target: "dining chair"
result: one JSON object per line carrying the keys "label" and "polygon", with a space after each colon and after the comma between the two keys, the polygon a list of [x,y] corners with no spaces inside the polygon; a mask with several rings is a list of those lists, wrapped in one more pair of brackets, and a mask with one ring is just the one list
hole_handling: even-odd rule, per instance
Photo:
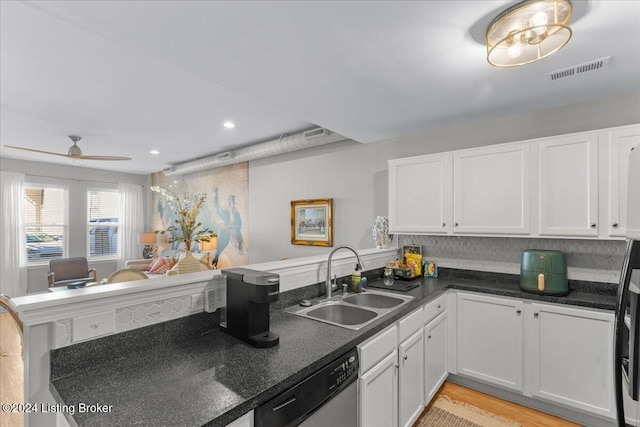
{"label": "dining chair", "polygon": [[95,269],[89,269],[88,262],[86,257],[77,257],[73,258],[68,258],[51,260],[49,264],[48,284],[49,288],[53,287],[73,285],[85,285],[92,282],[97,282],[97,274]]}
{"label": "dining chair", "polygon": [[137,280],[141,280],[148,279],[148,276],[143,272],[139,270],[131,269],[122,269],[110,274],[107,279],[106,284],[126,282]]}

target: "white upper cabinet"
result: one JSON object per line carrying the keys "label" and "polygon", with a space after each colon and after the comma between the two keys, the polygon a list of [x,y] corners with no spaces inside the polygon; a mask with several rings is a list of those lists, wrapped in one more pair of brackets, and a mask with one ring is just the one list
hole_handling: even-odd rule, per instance
{"label": "white upper cabinet", "polygon": [[608,134],[608,152],[609,160],[608,164],[609,194],[607,230],[608,236],[615,237],[624,237],[626,233],[626,226],[627,222],[626,213],[627,209],[628,157],[630,152],[633,147],[640,145],[640,125],[635,125],[612,130]]}
{"label": "white upper cabinet", "polygon": [[445,234],[451,230],[451,225],[449,219],[451,215],[451,195],[452,189],[451,154],[438,154],[393,160],[389,160],[389,216],[391,233],[416,233]]}
{"label": "white upper cabinet", "polygon": [[571,136],[550,138],[539,142],[539,200],[540,234],[546,236],[598,236],[598,133],[585,133]]}
{"label": "white upper cabinet", "polygon": [[529,209],[530,189],[530,167],[529,144],[525,143],[505,144],[471,150],[466,150],[453,153],[454,165],[454,233],[493,234],[515,234],[526,235],[530,233]]}
{"label": "white upper cabinet", "polygon": [[389,208],[390,232],[400,234],[428,234],[517,236],[622,239],[626,232],[626,224],[628,157],[631,148],[640,144],[640,124],[469,149],[389,161]]}

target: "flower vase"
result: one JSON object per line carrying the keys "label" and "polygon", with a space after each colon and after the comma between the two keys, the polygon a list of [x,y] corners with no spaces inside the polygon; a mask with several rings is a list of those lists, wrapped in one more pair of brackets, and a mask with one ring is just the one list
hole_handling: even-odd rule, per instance
{"label": "flower vase", "polygon": [[200,271],[200,261],[192,255],[191,251],[187,251],[184,257],[179,260],[177,264],[178,274],[182,274],[191,273],[195,272]]}
{"label": "flower vase", "polygon": [[373,239],[378,249],[383,249],[388,248],[391,243],[393,239],[393,235],[389,234],[389,219],[385,216],[377,216],[373,224],[372,229],[372,233]]}

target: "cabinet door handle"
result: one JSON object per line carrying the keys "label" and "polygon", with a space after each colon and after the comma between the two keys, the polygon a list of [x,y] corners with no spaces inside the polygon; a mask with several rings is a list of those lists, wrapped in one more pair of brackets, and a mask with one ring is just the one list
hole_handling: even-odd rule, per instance
{"label": "cabinet door handle", "polygon": [[459,226],[459,223],[455,222],[457,223],[454,223],[454,226],[457,227]]}
{"label": "cabinet door handle", "polygon": [[521,314],[522,310],[521,312],[521,309],[517,309],[516,312],[518,315]]}
{"label": "cabinet door handle", "polygon": [[616,228],[620,225],[618,223],[614,223],[613,222],[612,227]]}
{"label": "cabinet door handle", "polygon": [[431,339],[431,334],[430,334],[426,337],[429,339]]}
{"label": "cabinet door handle", "polygon": [[596,228],[596,223],[591,223],[591,228]]}
{"label": "cabinet door handle", "polygon": [[437,307],[438,310],[442,309],[441,308],[441,304],[438,304]]}
{"label": "cabinet door handle", "polygon": [[538,312],[534,312],[534,317],[538,318],[537,317],[539,316],[539,313]]}
{"label": "cabinet door handle", "polygon": [[444,221],[442,224],[442,227],[445,227],[446,225],[446,224]]}
{"label": "cabinet door handle", "polygon": [[408,358],[407,354],[406,356],[405,354],[403,357],[403,361],[404,359],[406,361]]}

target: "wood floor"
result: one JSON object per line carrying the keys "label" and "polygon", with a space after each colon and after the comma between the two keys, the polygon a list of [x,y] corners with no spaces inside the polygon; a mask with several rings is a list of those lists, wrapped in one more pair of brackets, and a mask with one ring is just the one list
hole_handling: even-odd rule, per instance
{"label": "wood floor", "polygon": [[[22,337],[19,328],[9,313],[5,312],[0,314],[0,403],[21,403],[23,400],[23,372],[22,349]],[[23,426],[23,415],[17,412],[13,413],[0,412],[0,427],[19,427]]]}
{"label": "wood floor", "polygon": [[[514,403],[503,400],[447,381],[441,388],[432,402],[436,400],[440,395],[445,395],[451,399],[463,402],[508,419],[519,422],[523,427],[579,427],[579,425],[545,413]],[[428,411],[429,407],[427,407],[420,418]],[[419,424],[420,419],[414,423]]]}

